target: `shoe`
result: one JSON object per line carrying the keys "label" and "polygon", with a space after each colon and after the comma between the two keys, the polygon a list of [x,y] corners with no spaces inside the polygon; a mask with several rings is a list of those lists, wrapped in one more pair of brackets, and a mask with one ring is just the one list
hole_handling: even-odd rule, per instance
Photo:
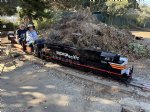
{"label": "shoe", "polygon": [[22,52],[23,55],[27,54],[25,53],[27,52]]}

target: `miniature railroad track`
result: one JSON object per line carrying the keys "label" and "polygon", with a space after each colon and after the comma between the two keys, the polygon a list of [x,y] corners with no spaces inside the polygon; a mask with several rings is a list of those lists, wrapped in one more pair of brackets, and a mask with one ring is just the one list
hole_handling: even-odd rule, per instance
{"label": "miniature railroad track", "polygon": [[[136,79],[132,79],[130,83],[127,84],[130,86],[131,86],[139,88],[143,90],[144,91],[149,91],[150,93],[150,83],[148,83],[142,82]],[[33,57],[32,55],[32,62],[35,64],[39,63],[40,64],[45,65],[45,61],[42,60],[36,57]],[[77,70],[77,71],[75,72],[80,74],[81,73],[85,75],[86,76],[85,74],[88,74],[86,71],[86,73],[82,71],[82,72]],[[95,78],[99,79],[99,76],[96,76],[94,75]],[[25,56],[25,57],[31,61],[28,56]],[[82,78],[86,80],[88,79],[84,78]],[[105,80],[110,80],[108,79],[107,79]],[[90,75],[86,75],[88,76]],[[104,77],[103,79],[105,79]],[[30,58],[31,58],[31,57],[30,56]],[[35,60],[34,61],[34,59],[35,59]],[[38,61],[37,62],[37,60],[38,60]],[[56,69],[55,68],[55,70],[56,70]],[[62,72],[62,71],[61,70],[61,72]],[[92,76],[93,76],[93,75],[92,74]]]}
{"label": "miniature railroad track", "polygon": [[129,85],[140,88],[141,89],[145,91],[150,91],[150,83],[148,83],[142,82],[136,79],[132,79],[132,80],[129,84]]}
{"label": "miniature railroad track", "polygon": [[[150,83],[142,82],[136,79],[132,79],[130,83],[128,83],[128,85],[138,88],[142,89],[144,91],[149,91],[150,93]],[[94,77],[99,79],[99,76],[94,76]],[[111,79],[104,78],[102,79],[109,80]],[[112,80],[113,80],[113,79],[112,78]],[[115,80],[114,79],[114,81],[115,81]]]}

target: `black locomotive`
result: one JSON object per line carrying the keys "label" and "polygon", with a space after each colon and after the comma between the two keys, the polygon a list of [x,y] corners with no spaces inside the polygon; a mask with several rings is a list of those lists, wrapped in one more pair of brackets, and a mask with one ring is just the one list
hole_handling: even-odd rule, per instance
{"label": "black locomotive", "polygon": [[127,81],[131,80],[133,71],[133,67],[129,67],[127,66],[128,62],[128,60],[126,57],[116,54],[109,52],[104,52],[99,50],[91,49],[83,49],[72,47],[66,45],[55,43],[47,43],[43,41],[40,40],[35,43],[34,46],[35,55],[43,59],[48,59],[59,62],[60,63],[80,69],[81,69],[89,71],[107,76],[118,78]]}

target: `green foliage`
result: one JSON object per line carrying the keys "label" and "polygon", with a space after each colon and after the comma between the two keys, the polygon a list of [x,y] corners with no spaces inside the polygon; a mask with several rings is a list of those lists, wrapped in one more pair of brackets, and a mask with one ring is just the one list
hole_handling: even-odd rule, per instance
{"label": "green foliage", "polygon": [[[128,0],[129,6],[131,8],[135,9],[139,9],[139,6],[138,1],[142,1],[140,0]],[[145,0],[143,0],[143,1],[144,1]]]}
{"label": "green foliage", "polygon": [[119,1],[121,2],[115,1],[108,1],[106,2],[107,8],[107,12],[109,15],[109,21],[112,26],[113,22],[112,24],[113,20],[113,17],[118,16],[122,16],[126,13],[129,8],[129,2],[127,1]]}
{"label": "green foliage", "polygon": [[51,12],[47,7],[46,1],[45,3],[44,0],[21,0],[20,4],[20,8],[21,7],[19,11],[18,11],[20,15],[20,17],[22,17],[26,15],[28,15],[28,16],[33,18],[34,19],[42,19],[43,17],[48,18],[49,18],[53,15],[51,15]]}
{"label": "green foliage", "polygon": [[89,5],[90,0],[45,0],[45,2],[47,5],[48,6],[52,7],[54,9],[69,10],[75,7],[77,10],[80,5],[81,5],[85,7],[88,5]]}
{"label": "green foliage", "polygon": [[41,22],[41,20],[35,20],[33,21],[36,28],[36,29],[41,30],[41,29],[45,29],[52,23],[50,19],[43,18]]}
{"label": "green foliage", "polygon": [[[6,31],[15,30],[17,27],[17,25],[13,24],[13,23],[6,20],[0,19],[0,30],[2,31]],[[3,25],[6,25],[6,28],[3,28]]]}
{"label": "green foliage", "polygon": [[0,4],[0,15],[14,15],[16,12],[16,8],[18,4],[18,0],[15,0],[15,2],[11,0],[10,0],[7,2],[1,1]]}
{"label": "green foliage", "polygon": [[107,10],[108,14],[113,15],[119,16],[120,15],[124,15],[127,11],[129,7],[129,5],[128,1],[119,1],[121,2],[115,1],[117,2],[112,1],[108,1],[107,3],[106,1],[107,8],[108,6]]}
{"label": "green foliage", "polygon": [[90,7],[91,12],[100,12],[104,13],[108,16],[109,14],[109,18],[107,18],[107,19],[111,25],[116,23],[114,22],[113,22],[116,17],[128,17],[133,20],[136,20],[139,24],[140,25],[145,24],[145,20],[146,22],[149,18],[149,13],[148,13],[150,9],[145,9],[144,7],[140,7],[143,10],[136,13],[138,14],[127,14],[128,10],[131,8],[134,10],[139,8],[139,4],[138,5],[137,0],[127,0],[129,1],[124,0],[120,1],[102,0],[14,0],[7,0],[10,2],[6,3],[0,3],[0,15],[14,15],[16,12],[17,11],[21,19],[22,18],[25,16],[28,16],[31,21],[32,19],[38,21],[38,24],[41,24],[43,28],[44,25],[47,26],[46,22],[47,23],[51,23],[57,21],[58,18],[60,18],[58,12],[63,11],[61,12],[68,11],[77,11],[80,9],[87,8],[85,7]]}
{"label": "green foliage", "polygon": [[139,43],[131,43],[130,42],[129,47],[131,51],[132,52],[136,54],[134,55],[137,55],[139,57],[143,57],[144,55],[144,57],[147,56],[148,56],[148,51],[146,47],[146,46],[143,45]]}
{"label": "green foliage", "polygon": [[147,22],[149,22],[150,18],[150,7],[148,6],[142,5],[144,6],[140,6],[139,5],[140,9],[132,9],[128,10],[127,14],[126,12],[126,17],[129,19],[135,20],[138,26],[143,27],[145,27]]}
{"label": "green foliage", "polygon": [[140,26],[142,26],[146,23],[145,22],[150,20],[150,7],[146,6],[141,6],[139,12],[138,10],[138,15],[137,20]]}
{"label": "green foliage", "polygon": [[35,23],[35,27],[40,30],[42,29],[46,29],[52,24],[57,22],[61,20],[64,15],[66,16],[67,15],[66,12],[55,12],[55,15],[51,18],[44,18],[41,20],[34,20],[33,22]]}

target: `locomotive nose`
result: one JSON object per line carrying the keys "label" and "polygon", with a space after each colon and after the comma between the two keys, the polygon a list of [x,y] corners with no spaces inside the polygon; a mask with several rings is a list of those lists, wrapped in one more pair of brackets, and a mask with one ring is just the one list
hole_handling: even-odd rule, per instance
{"label": "locomotive nose", "polygon": [[133,66],[130,67],[126,69],[126,73],[125,73],[128,77],[132,78],[133,70]]}
{"label": "locomotive nose", "polygon": [[133,71],[133,66],[131,67],[130,68],[129,76],[132,77]]}

